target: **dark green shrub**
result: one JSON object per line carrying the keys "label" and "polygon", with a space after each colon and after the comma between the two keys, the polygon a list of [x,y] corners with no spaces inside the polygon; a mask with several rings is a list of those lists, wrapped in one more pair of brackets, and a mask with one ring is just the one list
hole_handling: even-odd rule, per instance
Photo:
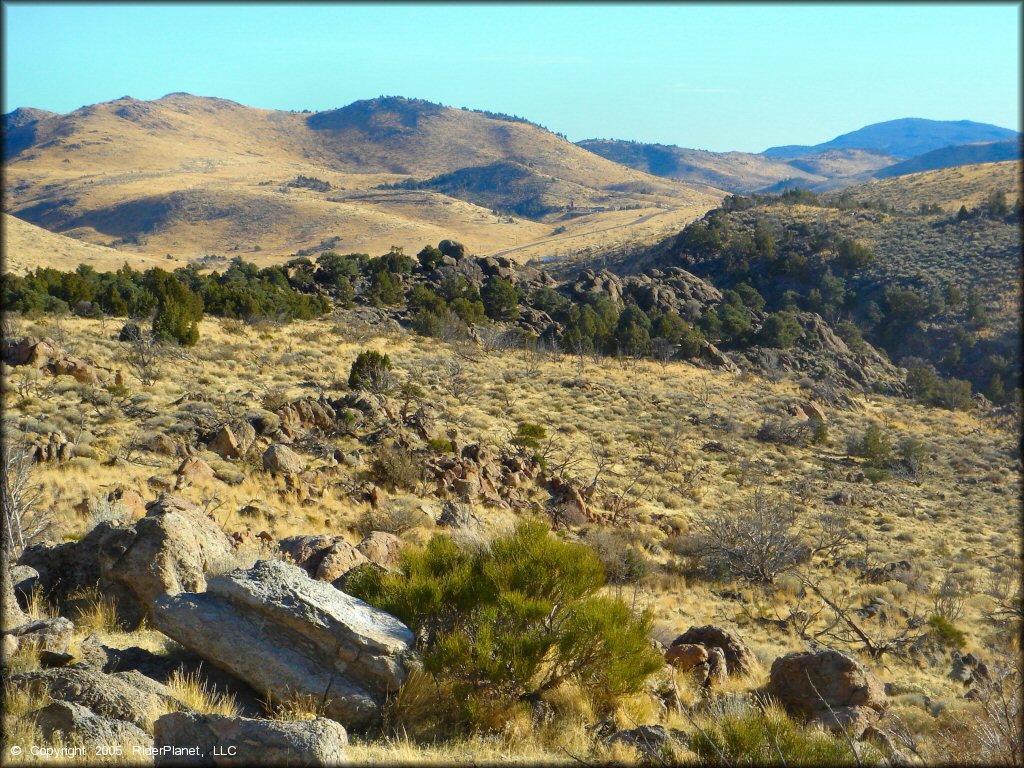
{"label": "dark green shrub", "polygon": [[173,277],[168,277],[158,289],[158,303],[152,326],[153,334],[159,338],[176,341],[179,345],[194,346],[199,339],[198,321],[203,317],[203,303],[201,298],[186,286]]}
{"label": "dark green shrub", "polygon": [[864,268],[874,260],[874,255],[870,248],[854,240],[849,239],[845,239],[839,243],[838,254],[839,261],[842,267],[848,271]]}
{"label": "dark green shrub", "polygon": [[417,258],[424,271],[431,271],[440,265],[444,254],[437,248],[427,244],[417,255]]}
{"label": "dark green shrub", "polygon": [[377,392],[387,390],[390,378],[391,360],[387,354],[382,354],[373,350],[364,350],[358,354],[351,366],[348,382],[350,388],[368,390]]}
{"label": "dark green shrub", "polygon": [[492,276],[485,281],[480,292],[485,312],[488,317],[495,320],[511,321],[516,319],[519,313],[518,308],[519,292],[509,281],[499,277]]}
{"label": "dark green shrub", "polygon": [[759,334],[759,339],[762,345],[784,349],[791,347],[803,336],[803,330],[797,320],[795,313],[787,311],[780,311],[767,316]]}
{"label": "dark green shrub", "polygon": [[944,646],[954,648],[962,648],[966,643],[967,639],[965,633],[958,629],[947,619],[940,615],[933,615],[928,619],[928,624],[934,637]]}
{"label": "dark green shrub", "polygon": [[362,570],[345,587],[350,593],[398,617],[415,632],[427,671],[451,685],[468,727],[486,725],[486,713],[501,702],[511,706],[532,699],[564,682],[575,682],[607,700],[640,690],[645,679],[664,665],[658,653],[650,646],[651,614],[633,615],[622,601],[597,595],[606,578],[597,556],[585,546],[564,542],[550,535],[545,525],[522,522],[513,533],[494,539],[487,551],[460,549],[448,536],[435,535],[423,549],[405,549],[398,572]]}
{"label": "dark green shrub", "polygon": [[526,422],[520,422],[510,441],[512,445],[519,449],[524,451],[537,450],[541,447],[542,441],[546,439],[546,432],[543,426]]}
{"label": "dark green shrub", "polygon": [[886,468],[892,458],[892,442],[888,434],[877,425],[873,424],[865,430],[861,437],[852,442],[850,453],[865,459],[868,466],[879,469]]}

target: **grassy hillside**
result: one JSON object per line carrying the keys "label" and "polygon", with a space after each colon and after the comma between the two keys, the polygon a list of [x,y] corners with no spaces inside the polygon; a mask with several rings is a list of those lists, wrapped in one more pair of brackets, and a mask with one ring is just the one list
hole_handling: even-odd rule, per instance
{"label": "grassy hillside", "polygon": [[[439,342],[369,324],[359,311],[277,328],[204,320],[199,343],[186,354],[158,358],[152,383],[136,381],[110,328],[90,319],[18,321],[12,332],[63,338],[100,367],[127,372],[125,390],[108,399],[66,377],[23,384],[17,368],[5,381],[5,414],[12,428],[31,437],[58,431],[78,435],[75,459],[34,469],[42,509],[52,510],[52,540],[77,539],[105,514],[131,523],[141,512],[105,500],[114,489],[152,499],[159,484],[174,484],[179,451],[190,445],[218,474],[181,483],[178,492],[213,511],[218,525],[240,537],[239,558],[272,557],[277,542],[288,535],[324,533],[356,542],[369,527],[393,525],[407,551],[443,531],[472,548],[508,530],[516,521],[533,517],[554,525],[564,540],[590,546],[617,575],[601,593],[652,613],[655,635],[668,641],[691,626],[713,623],[740,634],[753,653],[755,669],[704,692],[688,673],[665,668],[638,694],[616,698],[572,680],[545,692],[537,705],[495,702],[492,718],[476,732],[445,731],[444,716],[452,703],[429,679],[408,687],[394,706],[402,719],[381,734],[352,731],[352,759],[472,761],[585,759],[636,762],[642,757],[632,746],[610,744],[602,734],[650,724],[672,729],[677,757],[697,760],[701,733],[714,733],[744,715],[738,759],[766,725],[747,697],[765,683],[775,657],[823,641],[833,614],[790,573],[761,585],[707,568],[701,553],[702,521],[746,512],[757,487],[786,495],[794,518],[806,522],[827,514],[846,521],[851,539],[834,561],[824,556],[801,568],[876,638],[896,637],[912,618],[930,617],[944,584],[960,584],[952,634],[917,625],[912,648],[873,660],[855,639],[840,645],[880,677],[889,693],[883,727],[895,729],[927,760],[942,762],[982,756],[968,724],[984,721],[983,709],[949,673],[952,649],[973,652],[992,664],[1012,629],[995,616],[1004,585],[1019,575],[1019,462],[1013,425],[975,413],[949,413],[869,394],[848,407],[827,409],[828,436],[815,445],[775,445],[759,439],[765,421],[810,398],[797,382],[710,371],[684,363],[618,362]],[[296,482],[261,470],[258,456],[266,437],[243,460],[227,461],[194,444],[195,434],[256,408],[278,409],[321,388],[328,399],[345,395],[349,365],[364,348],[389,353],[396,385],[416,384],[415,403],[461,445],[479,441],[493,451],[509,450],[509,435],[523,422],[544,426],[546,464],[594,488],[589,504],[596,520],[567,517],[546,492],[525,492],[528,504],[518,512],[475,497],[465,504],[477,521],[464,530],[437,526],[434,515],[445,506],[432,481],[406,480],[384,492],[379,435],[399,432],[419,469],[448,455],[444,439],[427,443],[386,414],[344,432],[303,436],[292,444],[309,470]],[[880,426],[894,442],[916,440],[926,446],[921,472],[867,482],[867,461],[848,452],[870,425]],[[106,614],[86,618],[74,612],[77,644],[90,632],[113,648],[147,648],[150,667],[171,663],[181,648],[149,627],[126,632]],[[793,734],[775,746],[790,764],[821,759],[812,739],[833,745],[835,759],[854,761],[845,742],[777,716],[771,722]],[[20,707],[5,710],[5,746],[33,738],[25,692],[17,692]],[[865,569],[904,559],[914,566],[899,578],[874,583]],[[388,505],[375,511],[361,491],[380,484]],[[390,413],[404,412],[396,389],[384,398]],[[285,719],[311,716],[299,705],[276,714]],[[25,651],[13,662],[22,670],[37,662]],[[34,611],[57,610],[39,600]]]}
{"label": "grassy hillside", "polygon": [[[726,288],[746,282],[766,298],[769,312],[789,305],[818,312],[834,324],[849,320],[870,342],[886,350],[894,362],[923,358],[944,376],[969,380],[977,392],[1014,386],[1020,375],[1021,235],[1019,215],[1019,164],[1001,163],[929,172],[880,181],[821,196],[809,193],[728,200],[727,206],[647,252],[622,259],[622,269],[639,270],[658,265],[679,265]],[[993,195],[1003,201],[992,209]]]}
{"label": "grassy hillside", "polygon": [[[43,227],[130,253],[195,258],[211,253],[238,253],[267,262],[332,238],[345,251],[382,252],[455,234],[477,253],[505,250],[543,239],[574,200],[592,217],[567,229],[577,248],[595,245],[593,233],[610,227],[627,230],[631,222],[602,215],[623,208],[654,212],[669,210],[693,218],[720,199],[718,190],[660,179],[604,160],[529,122],[399,98],[359,102],[338,110],[314,114],[253,109],[222,99],[173,94],[150,103],[126,97],[59,115],[23,109],[10,114],[5,153],[7,212]],[[425,188],[414,193],[392,186],[399,182],[416,182],[495,163],[515,163],[550,181],[560,192],[531,217],[507,215],[517,208],[516,198],[499,188],[486,190],[482,206]],[[318,180],[314,185],[295,184],[302,177]]]}

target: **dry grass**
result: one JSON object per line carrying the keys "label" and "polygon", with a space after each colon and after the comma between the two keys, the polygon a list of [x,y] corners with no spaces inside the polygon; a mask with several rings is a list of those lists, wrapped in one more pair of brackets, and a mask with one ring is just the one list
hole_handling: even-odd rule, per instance
{"label": "dry grass", "polygon": [[188,708],[202,714],[212,714],[232,717],[240,715],[240,711],[233,695],[216,691],[211,685],[200,673],[198,669],[190,673],[186,673],[180,669],[173,672],[167,684],[172,696]]}
{"label": "dry grass", "polygon": [[[443,343],[399,333],[373,333],[344,315],[277,328],[245,329],[245,337],[215,321],[202,322],[200,343],[151,387],[129,386],[148,412],[128,418],[118,408],[100,415],[81,407],[79,386],[62,387],[48,399],[19,404],[11,391],[5,397],[6,415],[23,428],[77,408],[96,457],[38,469],[45,504],[58,512],[61,537],[81,537],[89,523],[72,510],[79,501],[104,494],[115,484],[153,497],[149,476],[171,479],[179,459],[138,450],[118,468],[106,465],[142,427],[172,431],[193,418],[178,400],[189,392],[219,420],[258,406],[264,393],[277,387],[286,400],[308,395],[310,378],[344,377],[360,349],[388,351],[399,379],[418,378],[441,422],[458,427],[461,442],[503,443],[517,421],[540,422],[555,439],[552,461],[570,460],[571,473],[588,483],[597,469],[590,443],[603,444],[610,459],[599,481],[597,499],[626,487],[633,472],[640,471],[649,487],[624,531],[638,542],[651,569],[634,593],[636,609],[651,609],[658,629],[670,640],[691,626],[713,623],[740,631],[763,667],[749,680],[730,680],[726,691],[742,693],[763,683],[773,658],[806,645],[802,637],[769,623],[808,603],[796,583],[785,577],[764,593],[746,585],[712,580],[689,569],[677,546],[707,509],[738,509],[758,482],[781,487],[803,481],[810,510],[826,509],[833,494],[842,489],[853,495],[852,526],[858,540],[847,556],[868,558],[872,565],[909,558],[917,570],[915,582],[864,583],[853,568],[823,567],[817,571],[825,588],[845,591],[855,608],[873,597],[887,600],[890,613],[932,610],[934,592],[948,572],[955,571],[972,584],[956,626],[967,633],[967,649],[985,654],[1002,629],[987,616],[996,603],[986,590],[1000,568],[1018,576],[1020,465],[1014,433],[976,413],[939,411],[882,396],[865,395],[850,409],[828,409],[829,444],[804,448],[767,446],[754,437],[766,413],[809,397],[799,384],[703,370],[683,363],[587,361],[580,382],[572,359],[547,357],[527,375],[528,361],[518,352],[488,354],[472,347],[459,349],[471,395],[458,400],[444,383],[443,364],[454,352]],[[554,720],[536,725],[525,715],[508,716],[499,733],[439,743],[413,732],[418,713],[432,701],[421,682],[397,695],[392,721],[405,736],[370,742],[354,739],[350,752],[355,761],[556,761],[624,759],[630,756],[624,748],[606,749],[583,727],[600,715],[587,693],[569,688],[551,693]],[[322,496],[294,490],[246,460],[233,463],[245,476],[238,486],[216,481],[183,489],[186,496],[208,507],[225,530],[268,530],[276,538],[299,533],[343,534],[354,541],[367,506],[336,488]],[[900,714],[926,746],[936,723],[936,702],[965,707],[962,685],[949,679],[948,651],[913,661],[887,657],[882,665],[863,657],[881,679],[909,693],[896,701]],[[875,485],[845,479],[857,461],[846,458],[846,441],[875,421],[895,435],[925,439],[931,453],[920,483],[895,479]],[[677,448],[681,464],[698,461],[707,466],[694,488],[683,487],[677,470],[661,471],[650,465],[638,449],[637,429],[681,425]],[[72,318],[63,322],[82,354],[111,369],[121,366],[113,324]],[[688,719],[663,711],[651,694],[621,702],[613,715],[621,728],[655,722],[687,730]],[[515,514],[477,504],[484,538],[515,523]],[[282,717],[315,717],[319,702],[281,702]],[[683,705],[697,706],[701,699],[692,681],[677,677]],[[18,333],[53,334],[53,321],[21,321]],[[424,487],[402,497],[401,504],[439,506]],[[237,512],[254,498],[267,502],[273,512],[246,518]],[[337,469],[344,485],[366,470],[364,463]],[[401,534],[405,541],[423,541],[431,528],[418,526]],[[333,440],[345,454],[362,447],[355,438]],[[92,621],[99,628],[112,629],[100,604]],[[725,443],[731,453],[703,451],[705,442]],[[875,631],[887,631],[880,622],[864,620]],[[315,469],[328,461],[308,457]],[[126,635],[119,642],[142,644]],[[622,595],[634,601],[631,586]]]}

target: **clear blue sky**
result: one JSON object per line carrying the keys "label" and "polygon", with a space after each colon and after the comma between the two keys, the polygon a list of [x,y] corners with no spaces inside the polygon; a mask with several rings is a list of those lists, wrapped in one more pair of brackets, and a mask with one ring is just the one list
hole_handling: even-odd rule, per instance
{"label": "clear blue sky", "polygon": [[61,112],[126,95],[148,100],[176,91],[222,97],[262,108],[323,110],[380,95],[398,95],[521,115],[577,140],[594,137],[635,139],[713,150],[759,151],[771,145],[820,142],[870,123],[902,117],[975,120],[1020,129],[1020,5],[640,5],[248,5],[236,4],[133,5],[4,3],[4,112],[25,105]]}

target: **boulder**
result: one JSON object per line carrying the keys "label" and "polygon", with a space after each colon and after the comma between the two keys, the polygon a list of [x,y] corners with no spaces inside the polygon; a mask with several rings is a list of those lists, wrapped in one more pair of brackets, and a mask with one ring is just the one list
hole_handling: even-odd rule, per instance
{"label": "boulder", "polygon": [[334,543],[326,552],[318,564],[314,575],[318,580],[332,582],[342,576],[353,568],[367,561],[367,558],[364,553],[346,541],[340,540]]}
{"label": "boulder", "polygon": [[674,645],[665,650],[664,657],[667,663],[685,672],[693,669],[708,662],[708,651],[704,646],[697,644],[685,644]]}
{"label": "boulder", "polygon": [[398,690],[417,660],[412,632],[396,618],[309,576],[299,567],[277,560],[259,560],[249,570],[240,569],[209,579],[205,594],[162,595],[154,604],[153,615],[156,628],[217,666],[240,678],[259,692],[279,697],[284,690],[325,701],[325,714],[349,726],[366,726],[377,720],[387,693]]}
{"label": "boulder", "polygon": [[216,476],[214,469],[204,460],[194,457],[190,457],[185,459],[176,471],[180,481],[189,483],[198,482],[208,482],[213,480]]}
{"label": "boulder", "polygon": [[51,739],[60,732],[68,740],[73,738],[92,745],[109,745],[123,743],[134,745],[152,746],[152,738],[144,731],[132,723],[97,715],[83,705],[68,701],[55,701],[31,714],[41,732],[47,739]]}
{"label": "boulder", "polygon": [[74,628],[72,621],[62,617],[33,620],[12,628],[4,630],[4,634],[13,636],[17,638],[19,648],[31,647],[41,652],[50,652],[56,654],[65,654],[72,639]]}
{"label": "boulder", "polygon": [[397,536],[383,531],[372,531],[357,545],[356,550],[368,560],[390,570],[398,566],[401,547],[401,541]]}
{"label": "boulder", "polygon": [[315,576],[323,559],[336,544],[343,544],[347,543],[343,537],[321,535],[296,535],[281,539],[278,543],[278,550],[311,576]]}
{"label": "boulder", "polygon": [[184,758],[157,752],[156,765],[174,765],[247,766],[251,765],[334,766],[344,761],[347,733],[339,723],[324,718],[296,721],[284,721],[174,712],[158,718],[154,730],[154,744],[158,749],[163,746],[197,746],[201,756]]}
{"label": "boulder", "polygon": [[104,584],[116,585],[133,596],[147,609],[159,594],[204,591],[207,575],[222,572],[236,566],[230,540],[215,522],[194,504],[180,496],[165,493],[148,506],[146,515],[129,527],[114,527],[103,536],[98,547],[101,577]]}
{"label": "boulder", "polygon": [[815,652],[794,652],[776,659],[772,664],[767,691],[790,711],[816,721],[833,730],[852,726],[857,736],[886,708],[886,697],[883,686],[874,675],[852,657],[839,651],[829,649]]}
{"label": "boulder", "polygon": [[24,606],[32,594],[39,582],[39,574],[37,570],[27,565],[15,565],[10,571],[10,575],[13,586],[14,594],[20,604]]}
{"label": "boulder", "polygon": [[305,462],[301,456],[291,449],[279,443],[274,443],[267,448],[263,455],[263,468],[273,474],[299,474],[305,467]]}
{"label": "boulder", "polygon": [[99,378],[94,367],[85,361],[71,356],[64,356],[52,361],[47,368],[55,375],[70,375],[76,382],[87,384],[99,384]]}
{"label": "boulder", "polygon": [[709,650],[716,647],[722,649],[727,667],[727,672],[730,676],[748,674],[756,668],[756,661],[753,654],[741,638],[736,634],[727,630],[711,625],[692,627],[673,641],[672,646],[687,644],[700,644]]}
{"label": "boulder", "polygon": [[[24,613],[16,595],[14,573],[10,566],[9,553],[6,547],[0,546],[0,626],[8,629],[21,625],[29,619]],[[5,659],[13,654],[9,642],[5,648]],[[34,572],[38,580],[38,573],[33,569],[29,569]],[[17,568],[26,566],[14,566]]]}
{"label": "boulder", "polygon": [[708,650],[707,675],[703,683],[705,687],[721,686],[727,681],[729,674],[728,664],[722,648],[715,646],[711,646]]}
{"label": "boulder", "polygon": [[75,444],[69,441],[63,432],[51,432],[37,441],[32,447],[32,457],[35,462],[40,463],[51,462],[58,463],[72,459],[75,454]]}
{"label": "boulder", "polygon": [[225,459],[238,459],[245,455],[256,439],[256,430],[249,421],[240,420],[231,425],[226,424],[217,429],[207,441],[208,449]]}
{"label": "boulder", "polygon": [[179,708],[183,705],[175,699],[166,687],[136,672],[122,672],[107,674],[83,663],[55,669],[38,670],[10,675],[10,680],[13,687],[28,689],[33,696],[47,695],[52,699],[83,705],[97,715],[130,723],[150,733],[154,713],[171,708]]}
{"label": "boulder", "polygon": [[39,339],[32,336],[16,340],[7,338],[3,339],[0,351],[4,363],[12,366],[29,365],[36,368],[40,368],[46,366],[51,358],[59,356],[59,352],[55,343],[49,339]]}
{"label": "boulder", "polygon": [[333,407],[325,401],[308,398],[304,398],[288,404],[279,409],[277,413],[280,419],[280,431],[289,438],[295,438],[307,432],[329,434],[333,431],[337,415]]}

